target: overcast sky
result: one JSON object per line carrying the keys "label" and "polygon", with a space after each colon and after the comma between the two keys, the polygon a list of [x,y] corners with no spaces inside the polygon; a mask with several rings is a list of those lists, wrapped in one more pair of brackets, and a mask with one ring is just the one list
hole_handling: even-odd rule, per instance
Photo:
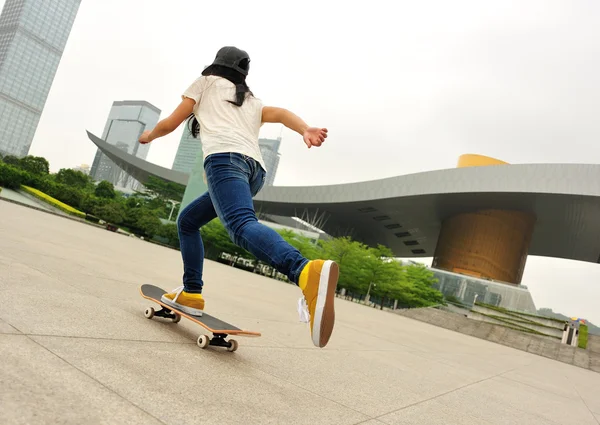
{"label": "overcast sky", "polygon": [[[598,163],[600,159],[600,2],[593,0],[571,1],[536,0],[498,1],[347,1],[343,3],[330,0],[291,2],[254,0],[221,2],[133,0],[83,0],[34,140],[31,153],[49,158],[52,170],[92,162],[95,149],[84,133],[87,129],[100,136],[113,100],[143,99],[155,104],[167,116],[179,102],[181,93],[212,60],[219,47],[232,44],[248,51],[252,60],[248,82],[255,95],[268,104],[290,108],[312,125],[328,127],[330,136],[324,148],[307,150],[298,135],[284,130],[282,156],[275,183],[279,185],[316,185],[348,182],[453,167],[462,153],[477,153],[496,157],[511,163]],[[600,324],[600,265],[530,257],[523,282],[531,288],[537,307],[551,307],[566,314],[584,316]],[[181,131],[153,142],[148,160],[167,167],[171,167]],[[277,136],[281,128],[272,124],[263,128],[262,136]]]}

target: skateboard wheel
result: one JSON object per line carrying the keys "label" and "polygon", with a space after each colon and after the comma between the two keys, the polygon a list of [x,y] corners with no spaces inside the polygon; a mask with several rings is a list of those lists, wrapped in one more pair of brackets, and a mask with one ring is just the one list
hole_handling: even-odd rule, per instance
{"label": "skateboard wheel", "polygon": [[204,349],[205,348],[209,345],[210,341],[210,338],[206,335],[202,335],[198,337],[197,344],[200,348]]}
{"label": "skateboard wheel", "polygon": [[144,315],[145,315],[146,318],[151,319],[152,319],[155,313],[155,312],[154,308],[150,307],[148,307],[145,311]]}
{"label": "skateboard wheel", "polygon": [[181,315],[177,314],[176,313],[174,318],[172,318],[172,320],[175,324],[176,323],[180,322],[181,318]]}
{"label": "skateboard wheel", "polygon": [[233,352],[237,350],[238,346],[238,344],[236,340],[231,339],[230,341],[229,339],[230,346],[226,348],[229,352]]}

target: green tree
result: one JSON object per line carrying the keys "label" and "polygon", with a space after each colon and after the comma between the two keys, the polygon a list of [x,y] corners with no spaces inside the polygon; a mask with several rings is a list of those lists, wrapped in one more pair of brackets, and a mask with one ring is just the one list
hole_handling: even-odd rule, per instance
{"label": "green tree", "polygon": [[368,255],[365,256],[363,266],[363,274],[367,280],[366,285],[371,285],[371,294],[382,299],[382,300],[395,298],[398,294],[406,289],[407,281],[402,265],[393,259],[394,255],[390,249],[382,245],[378,245],[377,248],[368,248]]}
{"label": "green tree", "polygon": [[420,263],[411,264],[406,267],[406,274],[409,281],[413,283],[418,283],[427,287],[432,287],[438,280],[430,269],[423,264]]}
{"label": "green tree", "polygon": [[366,294],[368,287],[367,279],[365,278],[363,267],[365,259],[368,255],[368,250],[367,246],[348,237],[343,237],[321,242],[323,258],[334,260],[338,263],[340,270],[339,287],[362,294]]}
{"label": "green tree", "polygon": [[163,238],[167,239],[167,244],[174,247],[179,248],[180,245],[179,240],[179,236],[177,226],[176,224],[162,224],[157,230],[156,235]]}
{"label": "green tree", "polygon": [[372,282],[379,284],[378,288],[381,289],[384,284],[397,281],[402,279],[400,264],[393,260],[389,260],[394,256],[390,249],[382,245],[379,245],[375,248],[368,248],[365,253],[363,266],[362,267],[364,277],[369,283]]}
{"label": "green tree", "polygon": [[219,219],[214,219],[200,229],[205,249],[205,256],[208,258],[215,259],[223,252],[224,252],[234,255],[238,255],[248,259],[254,259],[254,256],[242,248],[234,244],[231,240],[227,231]]}
{"label": "green tree", "polygon": [[136,195],[134,195],[128,197],[125,202],[127,208],[135,208],[143,206],[147,206],[147,201],[145,197]]}
{"label": "green tree", "polygon": [[20,160],[18,157],[11,155],[6,155],[5,157],[4,155],[3,161],[5,164],[10,165],[17,167],[21,166],[20,165]]}
{"label": "green tree", "polygon": [[133,201],[132,203],[131,198],[124,202],[125,212],[125,216],[122,224],[130,228],[131,231],[137,234],[141,234],[148,237],[153,237],[156,233],[161,224],[157,211],[149,209],[145,204]]}
{"label": "green tree", "polygon": [[94,195],[89,193],[84,195],[81,202],[79,206],[81,211],[85,212],[89,214],[94,214],[97,208],[104,205],[110,201],[105,198],[100,198]]}
{"label": "green tree", "polygon": [[141,216],[143,211],[144,207],[134,203],[132,204],[129,199],[124,202],[125,211],[125,215],[124,219],[123,224],[128,227],[137,227],[137,223]]}
{"label": "green tree", "polygon": [[183,195],[185,191],[185,186],[173,182],[169,182],[154,176],[150,176],[148,180],[144,185],[144,189],[142,193],[160,199],[163,203],[168,200],[172,200],[180,202],[183,198]]}
{"label": "green tree", "polygon": [[444,302],[444,298],[442,293],[431,286],[437,282],[437,280],[431,270],[422,264],[412,264],[405,267],[405,272],[406,278],[410,286],[408,291],[402,295],[405,296],[403,301],[409,305],[415,307],[427,306],[436,304],[440,304]]}
{"label": "green tree", "polygon": [[94,211],[94,215],[107,222],[116,225],[120,225],[123,221],[125,217],[125,209],[123,205],[117,202],[111,202],[100,206]]}
{"label": "green tree", "polygon": [[104,180],[99,183],[98,184],[95,189],[95,195],[100,198],[114,199],[116,195],[113,184],[105,180]]}
{"label": "green tree", "polygon": [[308,238],[288,229],[283,229],[278,232],[286,242],[287,242],[295,248],[305,257],[310,260],[318,259],[321,255],[321,247],[313,242]]}
{"label": "green tree", "polygon": [[91,178],[83,172],[70,169],[63,168],[56,173],[54,177],[56,182],[59,183],[78,188],[83,189],[90,187],[91,183]]}
{"label": "green tree", "polygon": [[26,173],[19,169],[6,163],[0,163],[0,186],[11,189],[18,189],[25,181],[27,177]]}
{"label": "green tree", "polygon": [[29,155],[24,157],[19,160],[19,167],[24,170],[32,174],[39,175],[49,175],[49,163],[45,158],[41,157],[31,156]]}
{"label": "green tree", "polygon": [[43,186],[46,190],[39,188],[43,191],[49,195],[68,205],[72,206],[76,208],[80,206],[85,196],[85,194],[81,189],[61,184],[58,184],[51,181],[46,181]]}
{"label": "green tree", "polygon": [[137,228],[141,229],[147,237],[151,238],[157,234],[158,230],[162,224],[159,218],[149,210],[144,210],[135,223]]}

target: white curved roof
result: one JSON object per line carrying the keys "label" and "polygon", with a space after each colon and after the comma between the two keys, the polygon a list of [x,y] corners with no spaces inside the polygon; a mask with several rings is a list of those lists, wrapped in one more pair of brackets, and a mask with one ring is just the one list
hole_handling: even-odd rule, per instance
{"label": "white curved roof", "polygon": [[[537,219],[529,254],[572,259],[596,263],[600,261],[600,164],[525,164],[459,168],[419,173],[365,182],[323,186],[299,187],[267,187],[255,197],[255,206],[264,212],[282,216],[323,215],[325,222],[323,230],[335,236],[348,235],[370,245],[380,243],[390,247],[398,257],[433,256],[441,224],[444,219],[458,213],[491,208],[531,211],[536,214]],[[142,182],[151,174],[186,185],[187,175],[163,168],[127,154],[88,133],[91,140],[112,159]]]}

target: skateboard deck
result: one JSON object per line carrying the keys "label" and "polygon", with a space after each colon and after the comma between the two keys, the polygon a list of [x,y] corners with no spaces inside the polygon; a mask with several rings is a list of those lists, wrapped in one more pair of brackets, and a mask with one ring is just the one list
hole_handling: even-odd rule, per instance
{"label": "skateboard deck", "polygon": [[159,304],[162,308],[156,312],[153,307],[148,307],[145,311],[145,317],[151,320],[154,316],[172,319],[173,323],[178,323],[182,316],[198,324],[214,335],[211,339],[208,335],[202,335],[198,338],[197,343],[201,348],[205,348],[209,345],[224,347],[231,351],[236,351],[238,344],[234,339],[226,340],[228,335],[232,335],[250,337],[260,337],[262,333],[241,329],[204,312],[202,316],[193,315],[183,312],[161,301],[161,296],[167,292],[156,286],[147,284],[143,284],[140,288],[140,292],[143,297]]}

